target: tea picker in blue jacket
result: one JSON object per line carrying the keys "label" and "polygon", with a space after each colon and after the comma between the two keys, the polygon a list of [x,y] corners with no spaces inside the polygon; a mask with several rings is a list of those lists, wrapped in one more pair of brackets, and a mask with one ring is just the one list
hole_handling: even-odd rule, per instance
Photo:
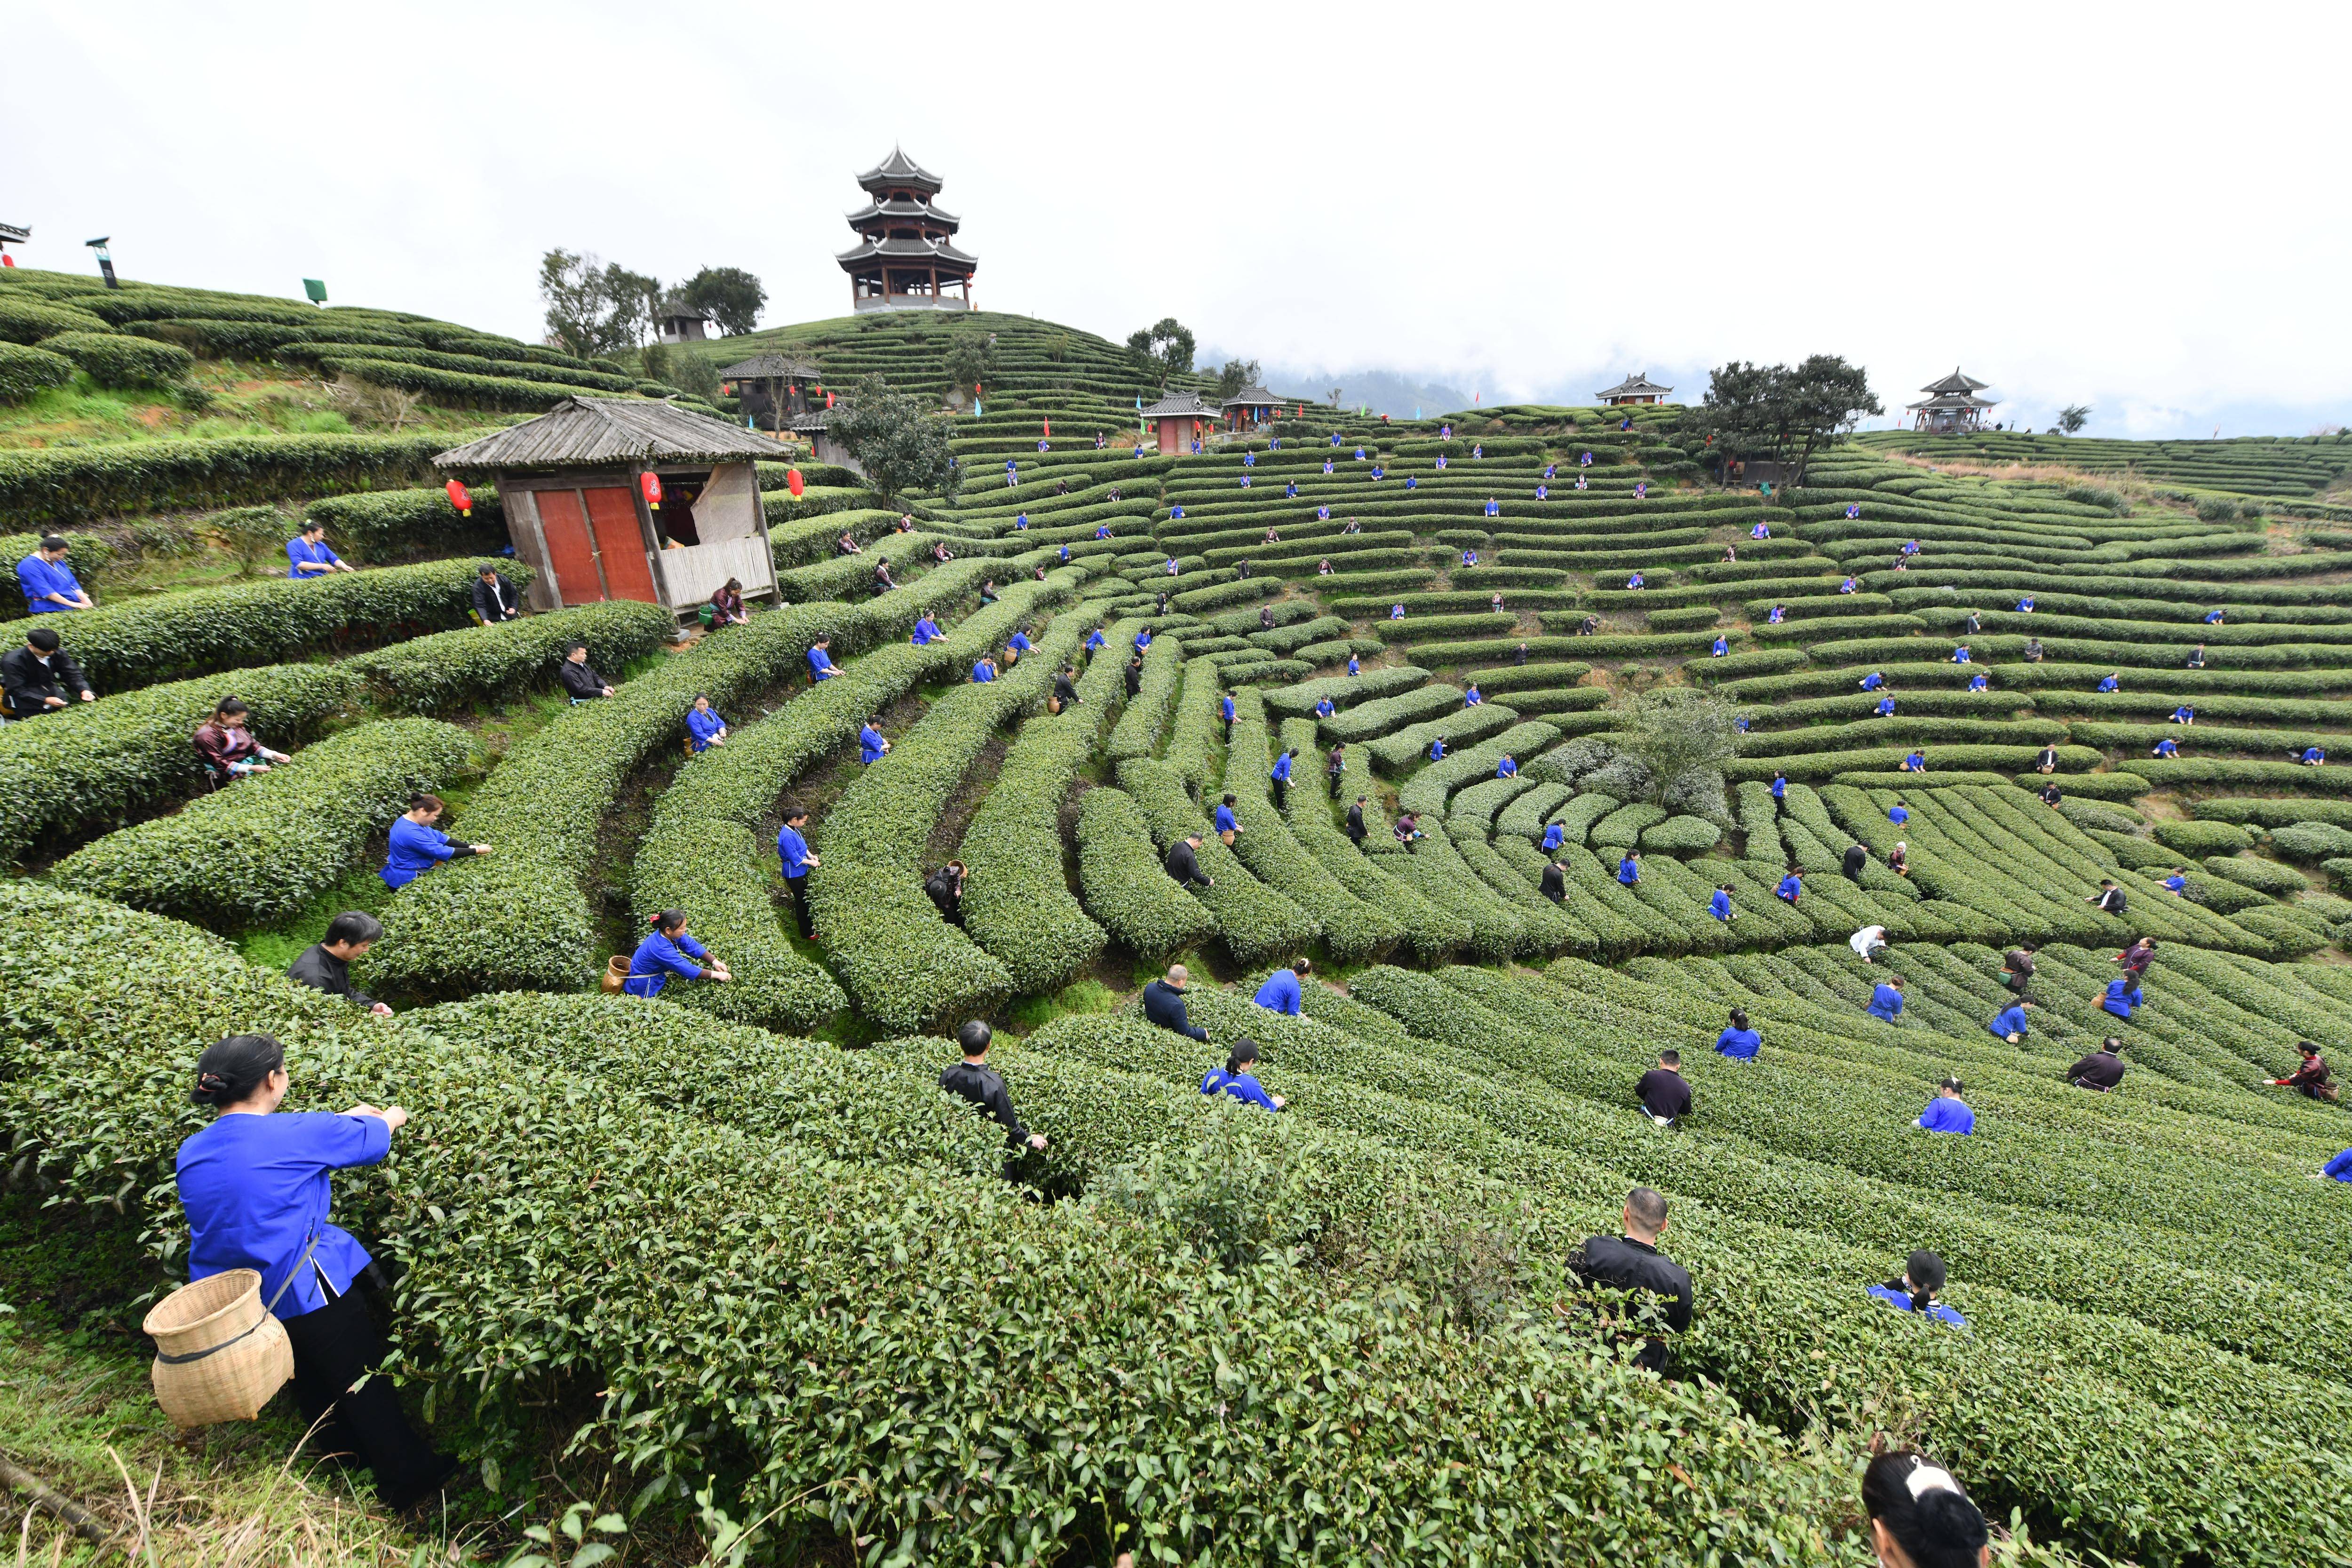
{"label": "tea picker in blue jacket", "polygon": [[723,983],[732,978],[727,968],[687,931],[687,917],[682,910],[666,910],[650,918],[648,931],[633,954],[623,989],[627,994],[648,999],[659,995],[673,974],[690,981],[707,978]]}
{"label": "tea picker in blue jacket", "polygon": [[1948,1077],[1938,1083],[1936,1098],[1915,1122],[1916,1126],[1927,1131],[1966,1135],[1972,1133],[1975,1119],[1973,1112],[1961,1099],[1963,1086],[1957,1078]]}
{"label": "tea picker in blue jacket", "polygon": [[1235,1040],[1224,1068],[1209,1072],[1202,1081],[1201,1091],[1203,1095],[1223,1094],[1276,1113],[1282,1110],[1286,1103],[1283,1096],[1269,1095],[1248,1069],[1258,1060],[1258,1047],[1245,1036]]}
{"label": "tea picker in blue jacket", "polygon": [[359,1240],[330,1221],[332,1172],[381,1163],[409,1115],[403,1108],[356,1104],[341,1113],[279,1110],[290,1085],[282,1045],[271,1036],[227,1036],[200,1056],[190,1100],[218,1113],[180,1145],[175,1162],[178,1194],[189,1224],[188,1266],[192,1282],[242,1268],[258,1272],[262,1302],[281,1321],[292,1349],[294,1389],[305,1419],[315,1430],[317,1453],[352,1455],[373,1472],[380,1502],[402,1512],[437,1498],[459,1465],[434,1449],[409,1426],[389,1378],[371,1377],[386,1350],[366,1300],[352,1288],[370,1276],[374,1262]]}
{"label": "tea picker in blue jacket", "polygon": [[433,826],[446,809],[441,798],[429,794],[412,795],[408,810],[393,822],[389,835],[387,863],[380,874],[386,885],[396,891],[440,863],[459,857],[491,854],[490,845],[453,843],[446,835]]}
{"label": "tea picker in blue jacket", "polygon": [[1911,1252],[1903,1275],[1882,1285],[1868,1287],[1867,1294],[1900,1310],[1921,1313],[1934,1320],[1965,1329],[1967,1321],[1957,1310],[1935,1300],[1947,1279],[1947,1267],[1938,1255],[1923,1249]]}
{"label": "tea picker in blue jacket", "polygon": [[2033,998],[2020,996],[2000,1013],[1988,1026],[1990,1032],[2012,1045],[2021,1044],[2030,1031],[2027,1010],[2039,1005]]}

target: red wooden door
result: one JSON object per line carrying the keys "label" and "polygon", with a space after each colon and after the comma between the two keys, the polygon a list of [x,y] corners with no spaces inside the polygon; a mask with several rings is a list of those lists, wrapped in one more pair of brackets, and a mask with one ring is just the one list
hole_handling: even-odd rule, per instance
{"label": "red wooden door", "polygon": [[554,575],[557,593],[566,605],[600,602],[607,598],[597,568],[594,544],[589,532],[577,490],[541,490],[534,492],[550,567]]}
{"label": "red wooden door", "polygon": [[583,493],[610,595],[614,598],[659,603],[648,564],[633,491],[625,488],[586,489]]}

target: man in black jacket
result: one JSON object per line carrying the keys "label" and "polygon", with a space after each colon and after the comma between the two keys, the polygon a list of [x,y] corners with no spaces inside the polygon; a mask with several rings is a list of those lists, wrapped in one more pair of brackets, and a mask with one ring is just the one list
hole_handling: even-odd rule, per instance
{"label": "man in black jacket", "polygon": [[47,626],[36,626],[26,634],[26,645],[0,657],[0,703],[8,718],[21,720],[69,707],[68,692],[78,692],[80,701],[94,701],[94,695],[79,666],[61,647],[58,634]]}
{"label": "man in black jacket", "polygon": [[1125,672],[1124,679],[1126,694],[1130,700],[1139,695],[1143,666],[1143,657],[1139,654],[1132,658]]}
{"label": "man in black jacket", "polygon": [[951,860],[925,879],[924,889],[943,919],[950,924],[961,927],[961,900],[967,874],[965,865],[959,860]]}
{"label": "man in black jacket", "polygon": [[1869,849],[1859,844],[1853,844],[1844,851],[1842,862],[1842,870],[1846,879],[1858,884],[1861,879],[1861,874],[1869,858]]}
{"label": "man in black jacket", "polygon": [[1539,880],[1539,892],[1557,905],[1564,903],[1568,867],[1559,861],[1552,861],[1546,865]]}
{"label": "man in black jacket", "polygon": [[486,563],[479,567],[477,580],[472,589],[473,611],[484,625],[490,625],[520,618],[521,615],[518,595],[510,583],[490,564]]}
{"label": "man in black jacket", "polygon": [[1197,858],[1197,851],[1202,841],[1200,835],[1196,833],[1186,837],[1170,849],[1164,864],[1166,871],[1182,886],[1213,887],[1213,879],[1201,871]]}
{"label": "man in black jacket", "polygon": [[583,644],[573,642],[568,646],[563,661],[559,666],[557,673],[560,682],[574,702],[614,696],[613,687],[587,663],[587,651]]}
{"label": "man in black jacket", "polygon": [[2126,1067],[2117,1054],[2124,1043],[2116,1037],[2107,1037],[2097,1051],[2080,1059],[2067,1070],[2067,1079],[2074,1086],[2101,1092],[2110,1091],[2119,1085],[2125,1076]]}
{"label": "man in black jacket", "polygon": [[287,972],[290,980],[323,993],[342,997],[378,1016],[390,1016],[393,1009],[356,990],[351,984],[349,967],[351,961],[365,953],[383,934],[381,922],[363,911],[348,911],[334,917],[321,941],[300,954]]}
{"label": "man in black jacket", "polygon": [[[1666,1223],[1668,1204],[1659,1192],[1638,1186],[1628,1194],[1622,1215],[1623,1237],[1599,1236],[1589,1238],[1569,1260],[1570,1268],[1589,1285],[1651,1294],[1663,1300],[1667,1325],[1677,1333],[1688,1329],[1693,1305],[1693,1286],[1687,1272],[1657,1251],[1656,1242]],[[1634,1364],[1662,1372],[1667,1361],[1664,1338],[1650,1334]]]}
{"label": "man in black jacket", "polygon": [[958,1034],[963,1060],[943,1070],[938,1085],[945,1092],[964,1100],[983,1110],[1006,1129],[1006,1142],[1009,1149],[1045,1150],[1048,1141],[1045,1135],[1031,1132],[1021,1124],[1001,1077],[984,1065],[992,1037],[989,1024],[974,1019],[964,1024]]}
{"label": "man in black jacket", "polygon": [[1052,701],[1056,712],[1079,701],[1074,679],[1075,669],[1066,665],[1054,679],[1052,685]]}
{"label": "man in black jacket", "polygon": [[1367,836],[1364,810],[1368,797],[1359,795],[1346,814],[1346,835],[1360,849]]}
{"label": "man in black jacket", "polygon": [[1692,1103],[1692,1092],[1679,1072],[1680,1057],[1677,1050],[1668,1049],[1660,1053],[1657,1067],[1644,1073],[1636,1084],[1637,1095],[1645,1111],[1660,1125],[1667,1125],[1688,1112]]}
{"label": "man in black jacket", "polygon": [[1208,1037],[1205,1029],[1189,1023],[1184,995],[1190,974],[1182,964],[1171,964],[1163,978],[1147,984],[1141,994],[1142,1007],[1147,1019],[1155,1025],[1198,1041],[1206,1042]]}

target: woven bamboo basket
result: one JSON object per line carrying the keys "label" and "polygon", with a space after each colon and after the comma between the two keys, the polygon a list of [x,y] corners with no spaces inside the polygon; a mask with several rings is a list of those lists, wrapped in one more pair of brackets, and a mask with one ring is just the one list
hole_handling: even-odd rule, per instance
{"label": "woven bamboo basket", "polygon": [[294,1373],[290,1342],[280,1321],[265,1308],[260,1296],[261,1275],[253,1269],[232,1269],[197,1280],[173,1292],[149,1312],[142,1327],[157,1343],[159,1354],[150,1372],[154,1393],[166,1416],[183,1429],[226,1421],[253,1419]]}

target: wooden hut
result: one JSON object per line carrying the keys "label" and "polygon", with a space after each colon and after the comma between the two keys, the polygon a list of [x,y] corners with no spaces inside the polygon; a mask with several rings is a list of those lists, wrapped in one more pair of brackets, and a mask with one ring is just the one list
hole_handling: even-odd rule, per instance
{"label": "wooden hut", "polygon": [[1259,385],[1245,385],[1234,395],[1223,401],[1222,413],[1229,430],[1235,433],[1250,431],[1272,423],[1276,416],[1278,403],[1266,389]]}
{"label": "wooden hut", "polygon": [[1140,410],[1140,419],[1156,429],[1157,449],[1161,455],[1178,455],[1190,452],[1192,440],[1217,427],[1223,417],[1219,406],[1205,402],[1197,393],[1171,394]]}
{"label": "wooden hut", "polygon": [[1597,401],[1605,405],[1616,406],[1658,405],[1673,392],[1673,387],[1654,383],[1644,372],[1629,376],[1618,384],[1595,394]]}
{"label": "wooden hut", "polygon": [[779,433],[808,412],[810,388],[820,379],[816,363],[780,353],[763,353],[721,368],[718,373],[723,384],[730,385],[743,413],[759,427]]}
{"label": "wooden hut", "polygon": [[[574,397],[535,418],[439,455],[435,464],[451,476],[488,479],[497,484],[515,552],[535,570],[529,595],[534,609],[548,610],[606,600],[636,600],[689,613],[733,577],[748,597],[776,595],[775,571],[754,464],[782,457],[773,439],[666,402],[641,398]],[[651,504],[646,475],[659,479],[659,506]]]}

